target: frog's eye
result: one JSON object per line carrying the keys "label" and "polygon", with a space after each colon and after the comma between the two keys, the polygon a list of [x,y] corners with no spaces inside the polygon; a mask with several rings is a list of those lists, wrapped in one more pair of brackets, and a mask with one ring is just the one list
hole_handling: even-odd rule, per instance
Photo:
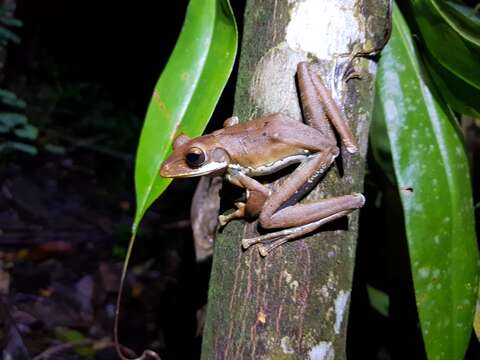
{"label": "frog's eye", "polygon": [[188,152],[185,157],[185,160],[189,166],[194,167],[198,167],[202,166],[205,162],[206,158],[204,151],[198,148],[194,147],[192,147]]}

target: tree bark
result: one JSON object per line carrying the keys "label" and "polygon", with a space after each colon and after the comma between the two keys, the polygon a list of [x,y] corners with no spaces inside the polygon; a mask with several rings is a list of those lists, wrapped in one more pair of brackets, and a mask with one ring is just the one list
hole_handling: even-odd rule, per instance
{"label": "tree bark", "polygon": [[[358,224],[358,210],[347,218],[300,240],[291,241],[263,259],[254,247],[245,251],[241,249],[241,239],[244,235],[245,221],[232,221],[217,235],[210,284],[207,315],[201,359],[345,359],[347,317],[350,300]],[[309,201],[362,191],[370,114],[373,106],[374,90],[375,62],[364,58],[355,59],[354,65],[361,78],[343,82],[341,76],[348,59],[342,54],[350,53],[355,45],[360,49],[367,50],[382,42],[386,19],[385,3],[381,0],[247,0],[244,31],[234,113],[242,119],[251,119],[268,113],[281,112],[300,120],[301,114],[295,79],[296,66],[301,61],[309,60],[318,64],[319,73],[345,115],[359,144],[359,154],[350,155],[342,148],[341,157],[304,201]]]}

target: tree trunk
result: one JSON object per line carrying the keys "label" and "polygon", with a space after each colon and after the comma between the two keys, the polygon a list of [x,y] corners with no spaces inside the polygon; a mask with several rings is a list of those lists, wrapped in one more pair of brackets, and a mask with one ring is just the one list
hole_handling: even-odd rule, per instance
{"label": "tree trunk", "polygon": [[[202,352],[202,359],[345,359],[347,319],[354,263],[358,222],[358,210],[350,216],[307,237],[287,243],[263,259],[254,247],[243,252],[240,244],[244,233],[245,221],[232,221],[217,235],[210,285],[207,316]],[[303,60],[318,63],[319,73],[347,118],[360,147],[359,154],[351,155],[342,149],[340,159],[328,172],[317,187],[307,196],[306,201],[362,191],[370,114],[373,107],[375,63],[364,58],[355,59],[354,64],[361,77],[346,82],[342,81],[342,72],[348,59],[344,54],[351,52],[353,48],[367,50],[382,42],[386,19],[385,3],[379,0],[247,0],[244,30],[234,114],[243,119],[251,119],[268,113],[281,112],[300,120],[301,114],[295,82],[296,65]]]}

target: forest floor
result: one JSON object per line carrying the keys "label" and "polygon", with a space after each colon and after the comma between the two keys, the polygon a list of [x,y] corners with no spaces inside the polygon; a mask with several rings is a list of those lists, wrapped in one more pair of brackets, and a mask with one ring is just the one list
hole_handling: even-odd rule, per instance
{"label": "forest floor", "polygon": [[[0,318],[4,326],[0,332],[3,348],[10,350],[16,360],[39,359],[39,354],[47,355],[43,359],[116,359],[112,342],[113,323],[120,276],[134,210],[133,183],[124,185],[124,191],[111,190],[115,187],[115,174],[102,174],[102,169],[113,161],[106,156],[85,149],[64,155],[43,154],[33,157],[15,154],[15,162],[7,162],[0,172]],[[188,217],[188,204],[193,190],[191,182],[180,182],[173,187],[143,221],[136,245],[123,299],[120,334],[123,345],[140,353],[147,347],[159,352],[164,359],[198,358],[200,341],[197,319],[206,300],[209,264],[195,264]],[[133,177],[132,164],[127,162],[126,167]],[[72,347],[78,343],[87,344],[81,347]]]}

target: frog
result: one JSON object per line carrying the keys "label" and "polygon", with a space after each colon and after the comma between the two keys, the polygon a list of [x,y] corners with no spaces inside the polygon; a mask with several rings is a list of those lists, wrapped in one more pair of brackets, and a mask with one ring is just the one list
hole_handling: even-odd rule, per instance
{"label": "frog", "polygon": [[[241,239],[244,250],[257,243],[260,255],[265,256],[286,242],[313,232],[324,224],[345,216],[364,205],[365,197],[360,193],[353,193],[332,197],[309,203],[299,203],[300,199],[314,188],[339,155],[342,146],[347,154],[358,154],[358,145],[345,117],[312,64],[305,61],[297,65],[297,77],[300,101],[303,112],[304,122],[296,120],[283,113],[268,114],[242,123],[237,116],[233,116],[225,120],[223,128],[195,138],[181,134],[174,139],[172,154],[161,164],[160,175],[166,178],[187,178],[201,176],[223,176],[228,182],[245,189],[246,200],[235,203],[237,209],[231,213],[219,215],[219,223],[223,225],[237,218],[254,218],[262,229],[270,232],[253,237]],[[299,164],[278,187],[262,183],[257,178],[276,173],[295,164]]]}

